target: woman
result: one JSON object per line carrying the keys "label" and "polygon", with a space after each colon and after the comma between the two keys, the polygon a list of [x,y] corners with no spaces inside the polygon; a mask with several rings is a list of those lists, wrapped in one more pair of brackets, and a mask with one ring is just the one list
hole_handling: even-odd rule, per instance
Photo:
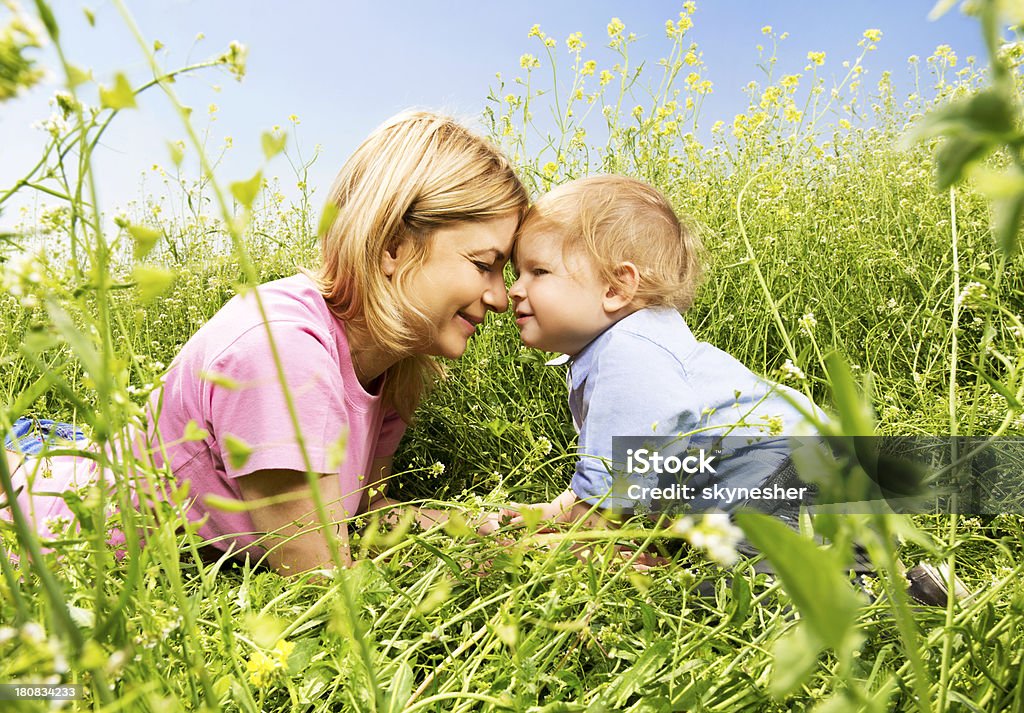
{"label": "woman", "polygon": [[[427,112],[407,112],[390,119],[367,138],[341,169],[328,198],[334,218],[322,238],[321,269],[268,283],[232,299],[185,345],[167,372],[162,390],[152,397],[148,447],[134,446],[136,456],[160,468],[168,464],[177,484],[189,483],[189,520],[202,524],[197,531],[217,549],[255,547],[267,550],[267,562],[278,571],[291,573],[348,561],[345,518],[390,503],[381,497],[370,503],[369,491],[390,473],[392,456],[416,406],[439,372],[432,356],[459,358],[488,311],[507,309],[502,269],[510,256],[513,236],[527,204],[527,194],[508,162],[494,146],[448,118]],[[60,498],[21,493],[19,503],[54,516],[64,504]],[[66,470],[73,484],[74,458],[46,459],[54,475],[45,488],[53,491]],[[33,463],[9,453],[17,487],[30,477]],[[246,508],[226,507],[217,498],[248,501]]]}

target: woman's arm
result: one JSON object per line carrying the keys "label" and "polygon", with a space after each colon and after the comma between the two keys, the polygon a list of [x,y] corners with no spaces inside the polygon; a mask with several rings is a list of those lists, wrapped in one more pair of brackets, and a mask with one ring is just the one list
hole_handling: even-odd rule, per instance
{"label": "woman's arm", "polygon": [[262,470],[240,477],[238,481],[244,501],[251,502],[268,501],[253,508],[250,514],[257,531],[268,533],[267,562],[274,569],[284,575],[295,574],[318,568],[331,568],[335,566],[328,537],[338,538],[342,566],[351,565],[346,519],[355,513],[343,512],[340,481],[336,474],[319,476],[318,482],[321,496],[331,526],[326,533],[322,527],[305,473],[291,470]]}

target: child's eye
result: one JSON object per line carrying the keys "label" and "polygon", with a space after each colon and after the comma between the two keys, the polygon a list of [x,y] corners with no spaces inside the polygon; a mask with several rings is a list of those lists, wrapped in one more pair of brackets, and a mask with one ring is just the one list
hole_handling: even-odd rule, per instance
{"label": "child's eye", "polygon": [[532,275],[537,277],[549,274],[548,270],[541,268],[534,268],[530,271]]}

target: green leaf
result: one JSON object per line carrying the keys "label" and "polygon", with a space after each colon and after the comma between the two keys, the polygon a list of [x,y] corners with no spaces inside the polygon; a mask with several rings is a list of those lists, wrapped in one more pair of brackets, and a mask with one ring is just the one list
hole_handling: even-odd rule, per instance
{"label": "green leaf", "polygon": [[737,574],[732,578],[730,610],[732,610],[730,620],[734,624],[739,624],[746,620],[750,614],[751,608],[751,592],[749,584],[744,576]]}
{"label": "green leaf", "polygon": [[105,381],[106,372],[102,367],[102,358],[93,339],[77,327],[70,316],[58,303],[55,299],[49,298],[46,302],[47,312],[55,330],[65,341],[79,360],[84,370],[94,381],[98,385]]}
{"label": "green leaf", "polygon": [[70,88],[74,88],[92,80],[92,70],[84,70],[72,64],[68,64],[66,70],[68,84]]}
{"label": "green leaf", "polygon": [[116,74],[113,87],[107,88],[101,86],[99,91],[100,95],[101,104],[105,107],[118,110],[136,107],[135,95],[127,78],[124,74],[120,72]]}
{"label": "green leaf", "polygon": [[36,0],[36,7],[42,21],[49,35],[56,42],[59,38],[59,29],[52,11],[47,3],[43,0]]}
{"label": "green leaf", "polygon": [[496,418],[489,421],[484,424],[488,431],[495,437],[501,437],[512,424],[500,418]]}
{"label": "green leaf", "polygon": [[221,374],[213,372],[202,371],[198,373],[200,379],[229,390],[237,390],[240,386],[239,382]]}
{"label": "green leaf", "polygon": [[170,500],[176,505],[181,506],[187,499],[191,489],[191,480],[182,480],[179,486],[171,486]]}
{"label": "green leaf", "polygon": [[943,190],[960,181],[967,167],[988,153],[992,145],[990,141],[969,136],[949,136],[936,152],[935,158],[936,166],[936,185],[939,190]]}
{"label": "green leaf", "polygon": [[234,469],[239,469],[243,467],[251,455],[254,450],[245,441],[231,434],[226,434],[223,440],[224,445],[228,453],[229,462]]}
{"label": "green leaf", "polygon": [[860,602],[849,582],[843,565],[832,552],[818,547],[814,541],[802,536],[775,518],[754,512],[741,512],[736,514],[736,521],[753,545],[768,557],[788,594],[799,610],[810,632],[825,646],[838,647],[853,630]]}
{"label": "green leaf", "polygon": [[647,686],[656,679],[672,655],[674,643],[666,639],[658,639],[645,647],[631,667],[613,678],[602,697],[610,706],[611,710],[622,710],[631,697]]}
{"label": "green leaf", "polygon": [[149,253],[162,235],[161,231],[142,225],[128,225],[127,230],[134,239],[135,243],[135,259],[141,259]]}
{"label": "green leaf", "polygon": [[772,647],[772,675],[770,683],[771,694],[775,697],[781,699],[795,691],[811,674],[823,648],[820,641],[816,640],[809,632],[805,624],[801,623],[775,641]]}
{"label": "green leaf", "polygon": [[268,613],[248,613],[243,620],[244,626],[251,639],[262,649],[272,649],[281,638],[287,626],[287,621]]}
{"label": "green leaf", "polygon": [[168,141],[167,144],[171,159],[173,163],[176,167],[180,167],[184,158],[184,151],[182,146],[178,142]]}
{"label": "green leaf", "polygon": [[274,132],[264,131],[261,136],[262,149],[265,156],[268,161],[283,151],[285,147],[287,137],[286,134],[279,132]]}
{"label": "green leaf", "polygon": [[181,439],[184,442],[190,442],[203,440],[210,436],[209,431],[198,426],[197,422],[193,418],[187,423]]}
{"label": "green leaf", "polygon": [[232,194],[236,200],[246,208],[250,208],[252,204],[255,200],[262,186],[262,172],[258,171],[253,177],[247,180],[231,183],[229,187]]}
{"label": "green leaf", "polygon": [[446,533],[453,538],[458,538],[471,537],[476,534],[474,530],[470,528],[464,516],[457,511],[452,511],[449,516],[443,527]]}
{"label": "green leaf", "polygon": [[332,201],[326,201],[318,223],[317,235],[322,238],[330,229],[336,218],[339,210],[337,205]]}
{"label": "green leaf", "polygon": [[1008,257],[1012,256],[1016,251],[1019,243],[1019,234],[1021,221],[1024,216],[1024,193],[1010,197],[994,200],[992,206],[992,226],[998,246],[1003,253]]}
{"label": "green leaf", "polygon": [[83,7],[83,12],[88,23],[91,27],[95,27],[96,20],[94,11],[88,7]]}
{"label": "green leaf", "polygon": [[829,380],[832,386],[833,398],[839,419],[842,434],[846,436],[869,436],[874,434],[874,418],[870,403],[860,394],[850,370],[845,361],[838,354],[831,354],[825,359]]}
{"label": "green leaf", "polygon": [[978,191],[990,199],[1008,198],[1024,194],[1024,171],[1014,165],[1002,170],[995,170],[984,165],[973,167],[969,173],[969,177]]}
{"label": "green leaf", "polygon": [[144,303],[150,302],[169,288],[175,279],[175,272],[152,265],[139,264],[133,269],[132,277],[138,287],[140,300]]}
{"label": "green leaf", "polygon": [[979,92],[967,98],[950,103],[928,113],[908,135],[911,140],[944,135],[972,135],[980,139],[984,138],[990,141],[1006,141],[1016,137],[1015,126],[1015,107],[1002,91],[990,88]]}
{"label": "green leaf", "polygon": [[213,494],[205,494],[202,499],[205,505],[209,508],[230,513],[237,513],[246,512],[267,505],[262,501],[257,501],[252,503],[242,500],[224,497]]}
{"label": "green leaf", "polygon": [[983,372],[979,372],[979,375],[988,383],[990,387],[1002,396],[1007,402],[1009,406],[1015,410],[1020,411],[1024,410],[1024,407],[1017,398],[1015,393],[1005,385]]}

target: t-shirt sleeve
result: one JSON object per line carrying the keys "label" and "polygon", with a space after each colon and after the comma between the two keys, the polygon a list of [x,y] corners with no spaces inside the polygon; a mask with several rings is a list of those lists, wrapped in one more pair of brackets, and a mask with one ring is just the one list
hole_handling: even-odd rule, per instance
{"label": "t-shirt sleeve", "polygon": [[[272,322],[271,327],[280,360],[285,383],[281,384],[264,325],[249,330],[209,365],[214,378],[205,377],[209,385],[208,400],[209,417],[215,443],[228,477],[234,478],[264,469],[282,469],[328,473],[337,471],[337,451],[347,423],[344,405],[344,390],[338,363],[330,348],[329,335],[319,334],[309,326],[296,322]],[[285,387],[290,394],[301,439],[297,436],[285,396]]]}
{"label": "t-shirt sleeve", "polygon": [[396,411],[390,411],[384,416],[376,448],[373,455],[373,459],[385,458],[393,456],[405,432],[407,425]]}
{"label": "t-shirt sleeve", "polygon": [[615,336],[596,359],[584,384],[584,409],[578,444],[579,456],[570,486],[580,499],[600,507],[620,511],[630,511],[636,502],[626,497],[624,480],[612,477],[612,472],[624,472],[624,464],[613,462],[613,437],[624,436],[635,437],[672,436],[689,433],[698,425],[701,407],[698,397],[683,377],[680,365],[667,350],[640,337],[626,334]]}

